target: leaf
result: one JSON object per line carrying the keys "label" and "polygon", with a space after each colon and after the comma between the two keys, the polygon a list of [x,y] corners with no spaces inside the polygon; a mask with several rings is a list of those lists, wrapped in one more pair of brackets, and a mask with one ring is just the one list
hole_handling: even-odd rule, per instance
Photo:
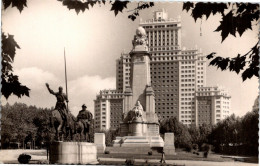
{"label": "leaf", "polygon": [[209,59],[213,58],[216,53],[217,52],[213,52],[205,57],[208,59]]}
{"label": "leaf", "polygon": [[249,79],[253,77],[252,76],[256,75],[254,76],[259,77],[259,72],[258,74],[259,70],[259,67],[257,66],[251,66],[245,70],[242,74],[242,77],[243,81],[244,81],[249,78]]}
{"label": "leaf", "polygon": [[183,9],[181,10],[186,10],[187,12],[192,8],[194,8],[194,3],[192,2],[185,2],[183,5]]}
{"label": "leaf", "polygon": [[12,60],[13,62],[16,50],[16,48],[19,48],[20,49],[19,45],[18,45],[14,39],[14,36],[13,35],[9,35],[9,33],[7,38],[2,32],[2,56],[3,58],[3,54],[9,55],[9,56]]}
{"label": "leaf", "polygon": [[224,15],[222,21],[220,21],[220,25],[219,26],[215,31],[221,31],[222,41],[223,42],[228,35],[231,34],[234,36],[236,36],[236,17],[233,16],[232,11],[231,11],[226,15]]}
{"label": "leaf", "polygon": [[122,12],[124,8],[127,8],[127,3],[128,5],[129,1],[121,1],[117,0],[113,3],[112,4],[111,11],[114,11],[116,17],[119,11]]}
{"label": "leaf", "polygon": [[229,67],[230,71],[234,71],[238,74],[240,71],[241,69],[242,71],[246,63],[245,60],[246,60],[246,56],[242,56],[241,58],[239,53],[237,57],[232,59],[230,62],[230,63]]}
{"label": "leaf", "polygon": [[218,67],[216,68],[221,68],[221,70],[226,70],[229,62],[230,61],[229,58],[224,58],[217,56],[219,57],[214,58],[210,63],[209,65],[216,66]]}

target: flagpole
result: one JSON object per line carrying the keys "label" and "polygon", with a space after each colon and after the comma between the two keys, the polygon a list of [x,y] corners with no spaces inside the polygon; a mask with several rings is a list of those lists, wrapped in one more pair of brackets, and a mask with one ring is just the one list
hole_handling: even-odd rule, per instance
{"label": "flagpole", "polygon": [[[67,75],[66,62],[65,48],[64,46],[64,56],[65,70],[65,78],[66,90],[66,94],[68,100],[68,94],[67,81]],[[67,103],[67,110],[68,108],[68,101]]]}

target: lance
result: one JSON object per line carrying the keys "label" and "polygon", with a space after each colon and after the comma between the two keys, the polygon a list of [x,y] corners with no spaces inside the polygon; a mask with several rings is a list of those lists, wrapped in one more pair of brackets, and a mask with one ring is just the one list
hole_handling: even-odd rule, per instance
{"label": "lance", "polygon": [[[65,50],[65,46],[64,49],[64,56],[65,70],[65,78],[66,90],[66,94],[68,100],[68,94],[67,81],[67,76],[66,63],[66,59]],[[68,109],[68,101],[67,103],[67,111]]]}

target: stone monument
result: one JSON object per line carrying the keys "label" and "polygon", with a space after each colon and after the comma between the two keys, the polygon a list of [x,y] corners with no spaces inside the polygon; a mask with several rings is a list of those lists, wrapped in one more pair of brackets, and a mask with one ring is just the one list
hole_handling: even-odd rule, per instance
{"label": "stone monument", "polygon": [[165,133],[164,138],[164,151],[166,155],[176,155],[175,151],[174,138],[174,133]]}
{"label": "stone monument", "polygon": [[159,125],[158,118],[155,112],[155,104],[154,93],[153,89],[151,85],[150,70],[150,60],[151,56],[148,50],[148,45],[147,36],[144,28],[140,27],[136,29],[136,35],[134,36],[134,40],[132,41],[133,47],[132,51],[130,52],[131,60],[131,68],[130,83],[130,87],[127,87],[124,93],[124,106],[123,110],[124,116],[123,122],[120,123],[120,137],[117,137],[114,142],[113,146],[130,147],[136,146],[137,147],[163,147],[164,145],[163,139],[159,136]]}
{"label": "stone monument", "polygon": [[95,133],[94,138],[94,144],[96,145],[97,149],[97,153],[104,153],[106,148],[105,141],[105,134],[103,133]]}

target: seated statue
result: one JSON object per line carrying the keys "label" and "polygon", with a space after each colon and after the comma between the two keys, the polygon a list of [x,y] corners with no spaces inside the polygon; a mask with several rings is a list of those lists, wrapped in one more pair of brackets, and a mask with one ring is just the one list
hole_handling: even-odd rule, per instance
{"label": "seated statue", "polygon": [[141,118],[142,120],[143,113],[143,111],[144,113],[143,108],[139,101],[138,100],[134,108],[128,112],[126,118],[123,120],[126,122],[130,122],[134,120],[139,119]]}
{"label": "seated statue", "polygon": [[84,103],[82,106],[82,110],[80,110],[77,116],[77,121],[81,121],[84,125],[85,130],[86,129],[89,129],[89,126],[91,121],[93,117],[92,113],[86,109],[87,107]]}

